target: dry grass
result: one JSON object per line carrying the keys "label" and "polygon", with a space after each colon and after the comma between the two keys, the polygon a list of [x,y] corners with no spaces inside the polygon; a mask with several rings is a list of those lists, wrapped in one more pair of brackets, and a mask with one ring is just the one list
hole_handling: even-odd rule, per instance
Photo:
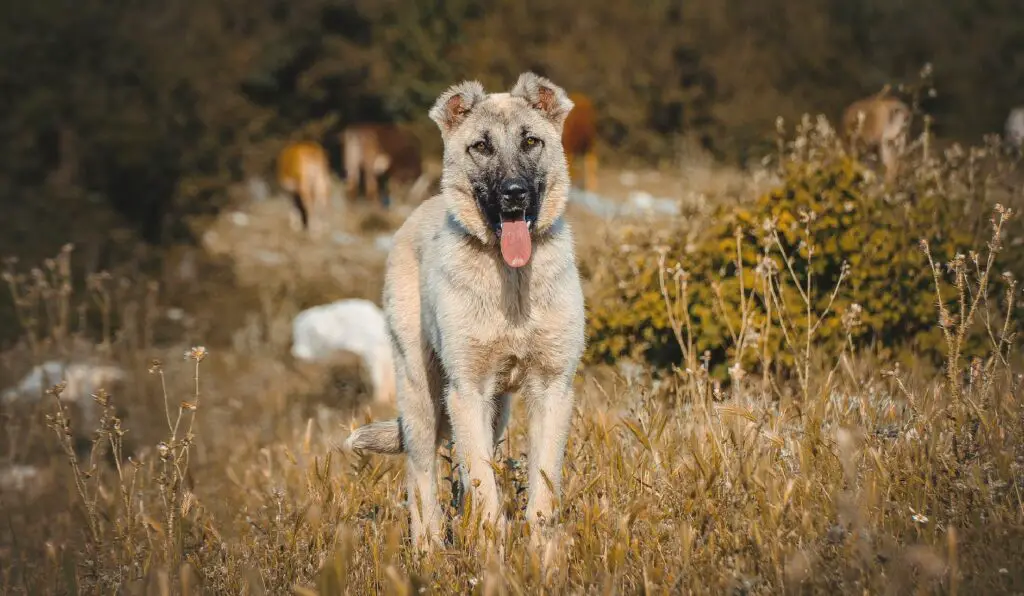
{"label": "dry grass", "polygon": [[[1020,292],[1014,284],[1004,297],[985,291],[996,269],[1007,208],[993,212],[993,242],[982,250],[978,269],[966,259],[935,266],[935,275],[952,282],[958,295],[935,313],[948,341],[945,369],[902,370],[850,344],[835,354],[816,349],[812,323],[825,315],[807,308],[807,336],[786,338],[798,362],[789,376],[749,375],[734,365],[728,387],[714,382],[706,372],[710,363],[691,351],[673,374],[656,378],[646,369],[624,377],[607,368],[587,367],[577,378],[578,404],[568,445],[560,527],[543,550],[529,550],[522,519],[526,440],[518,408],[496,460],[512,526],[501,558],[475,530],[471,509],[454,520],[449,548],[423,557],[405,547],[408,532],[400,459],[339,453],[330,447],[361,418],[358,383],[341,392],[286,359],[286,322],[303,301],[374,292],[382,264],[365,245],[350,253],[286,239],[287,233],[252,230],[270,204],[254,208],[247,233],[233,235],[226,215],[207,250],[231,255],[236,293],[257,295],[254,318],[223,340],[204,344],[187,329],[171,341],[154,341],[159,299],[118,293],[98,282],[83,298],[61,290],[69,264],[60,259],[38,276],[10,279],[20,298],[27,340],[4,361],[32,362],[82,351],[135,372],[125,387],[95,395],[101,418],[90,444],[76,444],[70,421],[77,413],[58,400],[59,388],[36,406],[4,406],[3,461],[57,472],[38,488],[0,491],[0,587],[6,593],[448,593],[999,593],[1024,592],[1024,426],[1015,321],[995,315]],[[600,267],[600,247],[614,241],[606,223],[573,209],[585,267]],[[992,344],[987,358],[968,362],[958,356],[968,320],[989,326]],[[762,269],[763,285],[742,290],[771,301],[772,279],[793,274],[789,255],[777,255],[779,267]],[[663,265],[666,310],[678,314],[673,283],[706,283]],[[258,249],[279,251],[291,258],[273,274],[253,261]],[[737,345],[756,347],[763,330],[736,328]],[[674,321],[682,346],[700,331],[681,318]],[[79,298],[97,306],[86,312],[98,325],[77,325]],[[363,232],[353,217],[354,234],[368,241],[381,224]],[[452,490],[450,469],[442,465],[444,496]],[[279,287],[278,294],[259,294],[262,284]],[[842,284],[813,291],[843,292]],[[718,186],[739,193],[736,182]]]}

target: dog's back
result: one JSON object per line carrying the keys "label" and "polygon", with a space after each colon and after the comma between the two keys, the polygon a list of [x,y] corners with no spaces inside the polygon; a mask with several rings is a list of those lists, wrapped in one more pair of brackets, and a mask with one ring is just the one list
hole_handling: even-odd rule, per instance
{"label": "dog's back", "polygon": [[[374,169],[381,173],[387,173],[396,179],[406,182],[415,181],[423,172],[421,147],[417,136],[393,124],[362,123],[349,126],[341,134],[346,160],[346,167]],[[387,167],[375,167],[374,163],[380,154],[387,158]],[[346,177],[352,174],[346,170]]]}
{"label": "dog's back", "polygon": [[418,182],[423,174],[421,146],[417,137],[410,132],[394,124],[380,123],[360,123],[347,126],[341,135],[346,183],[349,193],[354,196],[359,193],[359,180],[365,182],[365,197],[376,201],[378,192],[387,192],[385,185],[391,179],[406,183]]}

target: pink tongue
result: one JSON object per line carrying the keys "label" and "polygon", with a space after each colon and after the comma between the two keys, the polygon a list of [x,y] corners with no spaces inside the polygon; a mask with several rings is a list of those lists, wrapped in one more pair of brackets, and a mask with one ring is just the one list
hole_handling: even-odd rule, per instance
{"label": "pink tongue", "polygon": [[529,260],[531,256],[532,246],[528,223],[523,219],[518,220],[502,221],[501,228],[501,252],[506,263],[511,267],[516,268],[524,266]]}

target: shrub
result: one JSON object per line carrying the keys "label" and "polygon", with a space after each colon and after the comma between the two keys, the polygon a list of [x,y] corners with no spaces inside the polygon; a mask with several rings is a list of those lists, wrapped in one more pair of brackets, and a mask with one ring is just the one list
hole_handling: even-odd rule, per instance
{"label": "shrub", "polygon": [[[692,244],[677,226],[655,236],[647,229],[625,232],[620,252],[611,256],[600,273],[615,279],[593,280],[591,297],[589,358],[610,361],[623,356],[642,357],[661,367],[679,363],[689,350],[691,359],[710,358],[719,377],[729,362],[746,368],[776,364],[789,369],[809,347],[811,327],[815,346],[833,353],[855,342],[885,349],[913,348],[916,353],[935,358],[942,356],[944,341],[935,316],[936,292],[923,242],[936,263],[948,263],[973,244],[975,231],[963,217],[975,206],[974,195],[956,190],[960,177],[955,165],[909,168],[891,193],[875,181],[877,177],[839,150],[828,130],[814,134],[793,146],[817,145],[815,149],[798,149],[780,161],[781,185],[744,206],[719,206],[707,227]],[[969,336],[965,354],[983,338]],[[679,305],[676,313],[666,311],[666,303]]]}

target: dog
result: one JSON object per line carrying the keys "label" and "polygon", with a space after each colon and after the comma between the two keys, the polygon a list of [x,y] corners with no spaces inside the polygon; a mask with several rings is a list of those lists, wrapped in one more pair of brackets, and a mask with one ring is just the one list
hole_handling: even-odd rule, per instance
{"label": "dog", "polygon": [[595,149],[597,135],[595,111],[592,103],[588,97],[580,93],[570,93],[569,98],[575,106],[566,120],[563,131],[562,141],[569,163],[570,177],[572,181],[577,182],[578,161],[582,155],[584,174],[582,188],[592,192],[596,190],[596,173],[597,163]]}
{"label": "dog", "polygon": [[898,169],[898,159],[906,147],[911,114],[909,107],[900,99],[888,95],[889,87],[887,86],[877,94],[855,101],[848,106],[842,115],[843,140],[848,150],[856,157],[862,150],[877,151],[885,169],[885,180],[888,184],[894,180]]}
{"label": "dog", "polygon": [[539,540],[542,520],[554,521],[561,488],[561,469],[574,406],[573,381],[585,344],[584,302],[571,229],[564,216],[569,188],[568,168],[561,140],[563,122],[574,106],[564,91],[546,78],[525,71],[508,93],[486,93],[478,81],[459,82],[442,93],[428,114],[440,129],[444,148],[441,193],[418,205],[398,231],[387,261],[383,303],[394,356],[399,418],[362,425],[344,443],[353,452],[405,453],[412,540],[416,547],[428,549],[440,541],[442,509],[437,497],[436,458],[440,440],[453,437],[465,489],[474,491],[474,509],[501,534],[506,527],[497,484],[490,462],[510,417],[511,393],[519,391],[527,402],[529,447],[527,520]]}
{"label": "dog", "polygon": [[423,171],[421,146],[415,135],[393,124],[360,123],[349,126],[341,133],[347,197],[363,196],[370,201],[379,201],[383,207],[388,208],[391,202],[390,183],[391,179],[411,183],[410,197],[417,200],[426,194],[429,181]]}
{"label": "dog", "polygon": [[[291,196],[299,217],[302,229],[309,233],[315,234],[322,229],[323,223],[322,219],[330,202],[330,167],[326,152],[320,143],[304,141],[287,144],[280,152],[277,161],[277,180],[280,187]],[[299,228],[299,222],[295,219],[293,211],[292,228]]]}

